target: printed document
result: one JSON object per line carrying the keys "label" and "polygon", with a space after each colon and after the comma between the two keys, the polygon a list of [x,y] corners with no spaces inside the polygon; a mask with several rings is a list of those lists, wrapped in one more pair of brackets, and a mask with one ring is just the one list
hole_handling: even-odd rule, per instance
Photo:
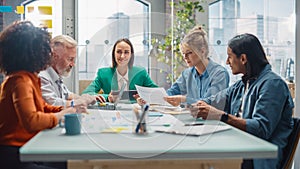
{"label": "printed document", "polygon": [[149,104],[153,104],[164,105],[171,106],[171,104],[170,104],[163,99],[163,97],[168,96],[164,88],[160,87],[161,88],[157,88],[143,87],[141,86],[135,85],[138,93],[140,97],[144,100]]}

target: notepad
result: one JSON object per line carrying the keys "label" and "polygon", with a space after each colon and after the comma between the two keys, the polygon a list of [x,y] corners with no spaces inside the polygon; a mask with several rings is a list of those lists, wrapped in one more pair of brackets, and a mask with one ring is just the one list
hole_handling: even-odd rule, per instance
{"label": "notepad", "polygon": [[170,128],[162,127],[157,128],[156,126],[155,131],[158,132],[173,134],[186,135],[195,136],[199,136],[204,135],[211,134],[227,130],[231,129],[231,126],[225,125],[221,125],[203,124],[205,125],[189,126],[174,126]]}

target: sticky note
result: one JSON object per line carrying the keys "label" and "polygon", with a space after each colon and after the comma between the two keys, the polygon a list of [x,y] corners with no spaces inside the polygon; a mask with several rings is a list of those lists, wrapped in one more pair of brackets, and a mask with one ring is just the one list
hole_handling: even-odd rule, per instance
{"label": "sticky note", "polygon": [[12,6],[0,6],[0,12],[12,12]]}
{"label": "sticky note", "polygon": [[19,14],[24,14],[24,6],[17,6],[16,9],[16,13]]}
{"label": "sticky note", "polygon": [[113,128],[108,128],[103,130],[102,133],[119,133],[125,130],[128,130],[128,128],[122,127],[111,127]]}

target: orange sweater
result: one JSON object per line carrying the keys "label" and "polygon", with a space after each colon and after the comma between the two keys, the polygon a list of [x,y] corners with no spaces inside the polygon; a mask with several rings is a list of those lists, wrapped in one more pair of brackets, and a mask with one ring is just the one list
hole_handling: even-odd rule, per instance
{"label": "orange sweater", "polygon": [[42,98],[40,80],[36,74],[31,73],[24,71],[20,71],[9,75],[5,79],[1,86],[0,95],[0,145],[21,146],[25,144],[29,140],[40,131],[46,129],[56,127],[58,120],[53,113],[61,111],[62,107],[56,106],[47,105]]}

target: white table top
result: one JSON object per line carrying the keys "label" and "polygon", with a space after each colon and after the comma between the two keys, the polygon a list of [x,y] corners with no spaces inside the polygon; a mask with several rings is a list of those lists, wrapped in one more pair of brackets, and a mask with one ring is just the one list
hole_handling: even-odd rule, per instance
{"label": "white table top", "polygon": [[[214,159],[269,158],[277,158],[277,146],[235,128],[211,134],[200,136],[191,136],[160,133],[153,132],[146,135],[138,135],[134,133],[85,133],[73,136],[68,136],[62,133],[62,128],[58,127],[53,129],[43,131],[38,134],[20,149],[20,155],[21,161],[64,161],[72,159],[108,159],[112,160],[119,159],[202,159]],[[176,117],[184,121],[194,120],[187,114],[179,115]]]}

